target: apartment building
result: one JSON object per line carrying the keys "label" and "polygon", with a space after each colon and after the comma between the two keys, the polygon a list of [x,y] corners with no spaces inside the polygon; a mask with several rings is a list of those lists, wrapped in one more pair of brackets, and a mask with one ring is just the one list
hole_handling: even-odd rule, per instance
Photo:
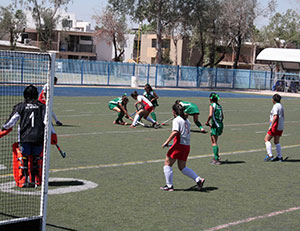
{"label": "apartment building", "polygon": [[[261,65],[255,63],[255,59],[257,54],[263,49],[255,44],[245,42],[242,46],[239,59],[238,68],[241,69],[260,69]],[[140,57],[139,59],[141,63],[155,64],[156,60],[156,46],[157,38],[156,34],[143,34],[141,37],[140,53]],[[195,50],[193,52],[190,56],[189,51],[189,39],[178,39],[177,44],[177,65],[188,66],[188,65],[195,66],[199,60],[199,51]],[[174,41],[168,36],[164,36],[163,41],[162,48],[163,52],[168,52],[173,65],[176,65],[176,51]],[[230,47],[224,58],[217,66],[221,68],[232,68],[235,58],[235,52]],[[263,70],[267,66],[263,65]]]}
{"label": "apartment building", "polygon": [[[59,12],[60,16],[60,20],[53,34],[51,44],[46,50],[52,50],[57,52],[57,58],[66,59],[94,60],[100,60],[111,61],[112,53],[111,45],[104,41],[99,40],[95,35],[95,31],[93,31],[90,22],[84,22],[80,20],[76,20],[75,14],[66,12],[62,10]],[[43,43],[39,37],[37,30],[36,31],[34,21],[31,15],[28,11],[27,16],[27,27],[24,32],[22,36],[22,43],[29,45],[40,47],[43,47]]]}

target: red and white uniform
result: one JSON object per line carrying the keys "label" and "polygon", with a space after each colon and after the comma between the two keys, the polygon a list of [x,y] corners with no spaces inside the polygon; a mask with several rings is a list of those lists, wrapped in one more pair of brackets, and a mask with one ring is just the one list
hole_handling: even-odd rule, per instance
{"label": "red and white uniform", "polygon": [[268,134],[272,136],[281,136],[284,129],[284,110],[283,106],[279,103],[275,103],[277,104],[274,104],[270,114],[270,123],[272,123],[274,116],[277,115],[278,117],[278,118],[273,125],[271,129],[271,130],[268,131]]}
{"label": "red and white uniform", "polygon": [[43,88],[39,96],[38,101],[39,101],[44,104],[46,104],[46,99],[45,94],[47,90],[47,85],[46,83],[43,87]]}
{"label": "red and white uniform", "polygon": [[186,161],[190,151],[190,130],[191,124],[188,119],[184,120],[182,117],[178,116],[173,120],[172,129],[172,131],[178,131],[178,133],[174,139],[173,144],[170,148],[167,154],[167,156],[173,159],[177,159]]}
{"label": "red and white uniform", "polygon": [[153,109],[153,105],[147,98],[142,95],[138,95],[137,97],[137,101],[142,102],[144,105],[144,109],[149,112],[151,112]]}

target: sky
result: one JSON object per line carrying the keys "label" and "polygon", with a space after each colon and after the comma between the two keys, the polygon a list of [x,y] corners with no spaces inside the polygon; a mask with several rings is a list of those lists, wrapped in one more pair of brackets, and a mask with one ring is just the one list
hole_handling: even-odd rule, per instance
{"label": "sky", "polygon": [[[91,22],[93,27],[95,25],[95,23],[92,19],[92,15],[95,15],[96,12],[100,13],[105,7],[107,4],[107,0],[72,0],[70,4],[68,6],[68,12],[71,12],[76,14],[76,16],[77,20],[81,20]],[[298,7],[298,11],[300,14],[300,0],[298,4],[297,5],[297,0],[277,0],[278,5],[276,11],[282,13],[283,13],[288,9],[297,9]],[[260,28],[268,23],[268,20],[264,18],[259,18],[256,22],[257,27]],[[11,0],[1,0],[0,5],[1,6],[6,6],[11,3]],[[266,0],[258,0],[258,1],[262,6],[266,6],[266,5],[268,1]]]}

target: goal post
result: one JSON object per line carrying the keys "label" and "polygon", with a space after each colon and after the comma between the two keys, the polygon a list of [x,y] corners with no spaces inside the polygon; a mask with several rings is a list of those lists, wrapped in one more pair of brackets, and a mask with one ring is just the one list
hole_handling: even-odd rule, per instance
{"label": "goal post", "polygon": [[53,90],[55,70],[55,53],[39,53],[11,51],[0,51],[0,129],[9,117],[14,105],[20,102],[24,101],[23,92],[26,87],[31,84],[37,87],[40,92],[45,84],[47,84],[45,123],[43,150],[43,158],[42,184],[36,188],[21,188],[17,187],[14,179],[13,164],[12,145],[19,141],[17,124],[10,133],[0,139],[0,230],[27,230],[46,230],[46,221],[48,189],[49,167],[51,139],[51,126],[52,112]]}

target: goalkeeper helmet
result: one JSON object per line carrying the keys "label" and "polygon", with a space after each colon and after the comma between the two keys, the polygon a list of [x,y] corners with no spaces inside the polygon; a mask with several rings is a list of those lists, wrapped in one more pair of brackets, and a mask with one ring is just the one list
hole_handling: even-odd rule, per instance
{"label": "goalkeeper helmet", "polygon": [[26,87],[23,93],[25,100],[29,100],[38,99],[38,91],[36,87],[32,85],[30,85]]}

